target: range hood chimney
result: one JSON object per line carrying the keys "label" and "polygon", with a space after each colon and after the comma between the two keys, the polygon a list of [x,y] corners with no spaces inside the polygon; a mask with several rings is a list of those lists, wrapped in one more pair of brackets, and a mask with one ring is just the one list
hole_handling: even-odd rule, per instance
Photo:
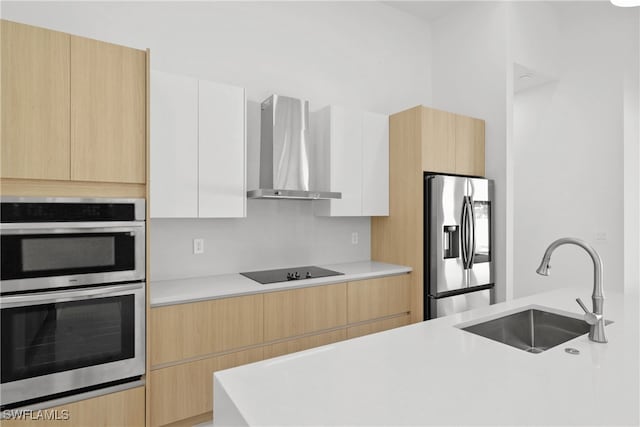
{"label": "range hood chimney", "polygon": [[301,199],[306,200],[329,199],[341,199],[341,193],[325,191],[311,187],[315,184],[314,173],[314,165],[310,159],[313,152],[309,136],[309,110],[308,101],[277,95],[272,95],[261,104],[261,129],[259,185],[260,189],[248,191],[247,198],[272,199]]}

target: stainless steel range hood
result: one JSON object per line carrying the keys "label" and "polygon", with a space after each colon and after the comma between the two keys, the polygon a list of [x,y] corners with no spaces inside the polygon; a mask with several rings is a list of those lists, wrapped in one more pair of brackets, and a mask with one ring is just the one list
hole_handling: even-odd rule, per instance
{"label": "stainless steel range hood", "polygon": [[311,160],[313,152],[309,136],[309,120],[308,101],[277,95],[272,95],[261,104],[261,131],[259,189],[248,191],[247,198],[274,199],[303,199],[307,200],[326,199],[341,199],[341,193],[328,191],[324,189],[312,188],[314,183],[315,165]]}

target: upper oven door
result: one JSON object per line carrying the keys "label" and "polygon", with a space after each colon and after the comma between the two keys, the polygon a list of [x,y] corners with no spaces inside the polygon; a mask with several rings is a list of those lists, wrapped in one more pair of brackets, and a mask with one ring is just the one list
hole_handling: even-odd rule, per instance
{"label": "upper oven door", "polygon": [[141,221],[126,221],[128,222],[68,223],[24,223],[2,224],[1,237],[1,293],[94,284],[144,280],[145,276],[145,223]]}

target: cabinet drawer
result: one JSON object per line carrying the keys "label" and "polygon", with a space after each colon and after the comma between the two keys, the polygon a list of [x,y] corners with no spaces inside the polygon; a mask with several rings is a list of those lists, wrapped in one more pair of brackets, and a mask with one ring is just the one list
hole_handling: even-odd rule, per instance
{"label": "cabinet drawer", "polygon": [[264,299],[265,314],[264,319],[264,338],[266,342],[346,325],[347,312],[346,301],[346,282],[336,285],[320,286],[265,294]]}
{"label": "cabinet drawer", "polygon": [[5,427],[71,427],[102,426],[143,427],[145,423],[145,387],[139,387],[127,390],[59,406],[44,410],[40,414],[36,409],[32,413],[33,420],[26,419],[2,420],[1,425]]}
{"label": "cabinet drawer", "polygon": [[151,426],[158,426],[189,418],[212,411],[213,401],[213,379],[212,374],[217,371],[261,360],[263,356],[263,347],[247,350],[169,367],[151,371],[151,393],[150,397],[151,411]]}
{"label": "cabinet drawer", "polygon": [[156,365],[233,349],[261,343],[263,339],[263,294],[229,298],[155,308],[151,309],[151,365]]}
{"label": "cabinet drawer", "polygon": [[397,314],[410,312],[410,274],[404,274],[402,275],[385,277],[367,280],[356,281],[348,283],[348,323],[352,323],[374,319]]}
{"label": "cabinet drawer", "polygon": [[407,325],[410,323],[410,315],[408,314],[398,316],[355,326],[347,328],[347,338],[349,339],[361,336],[375,333],[399,327]]}
{"label": "cabinet drawer", "polygon": [[346,339],[346,328],[319,334],[268,345],[264,346],[264,355],[265,359],[287,354],[341,341]]}

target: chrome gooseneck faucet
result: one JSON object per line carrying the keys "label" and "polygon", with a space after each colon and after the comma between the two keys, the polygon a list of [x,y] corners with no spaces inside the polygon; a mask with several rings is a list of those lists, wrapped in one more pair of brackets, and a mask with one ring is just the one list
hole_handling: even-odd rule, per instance
{"label": "chrome gooseneck faucet", "polygon": [[592,247],[582,240],[574,238],[560,238],[549,245],[545,252],[540,265],[536,271],[540,275],[549,276],[549,261],[554,250],[558,247],[565,244],[571,244],[576,245],[582,248],[589,254],[593,261],[594,267],[594,284],[592,296],[593,312],[589,311],[581,300],[577,297],[576,301],[585,312],[584,319],[590,326],[589,339],[595,342],[606,343],[607,341],[605,334],[603,311],[604,297],[602,281],[602,262],[598,254]]}

